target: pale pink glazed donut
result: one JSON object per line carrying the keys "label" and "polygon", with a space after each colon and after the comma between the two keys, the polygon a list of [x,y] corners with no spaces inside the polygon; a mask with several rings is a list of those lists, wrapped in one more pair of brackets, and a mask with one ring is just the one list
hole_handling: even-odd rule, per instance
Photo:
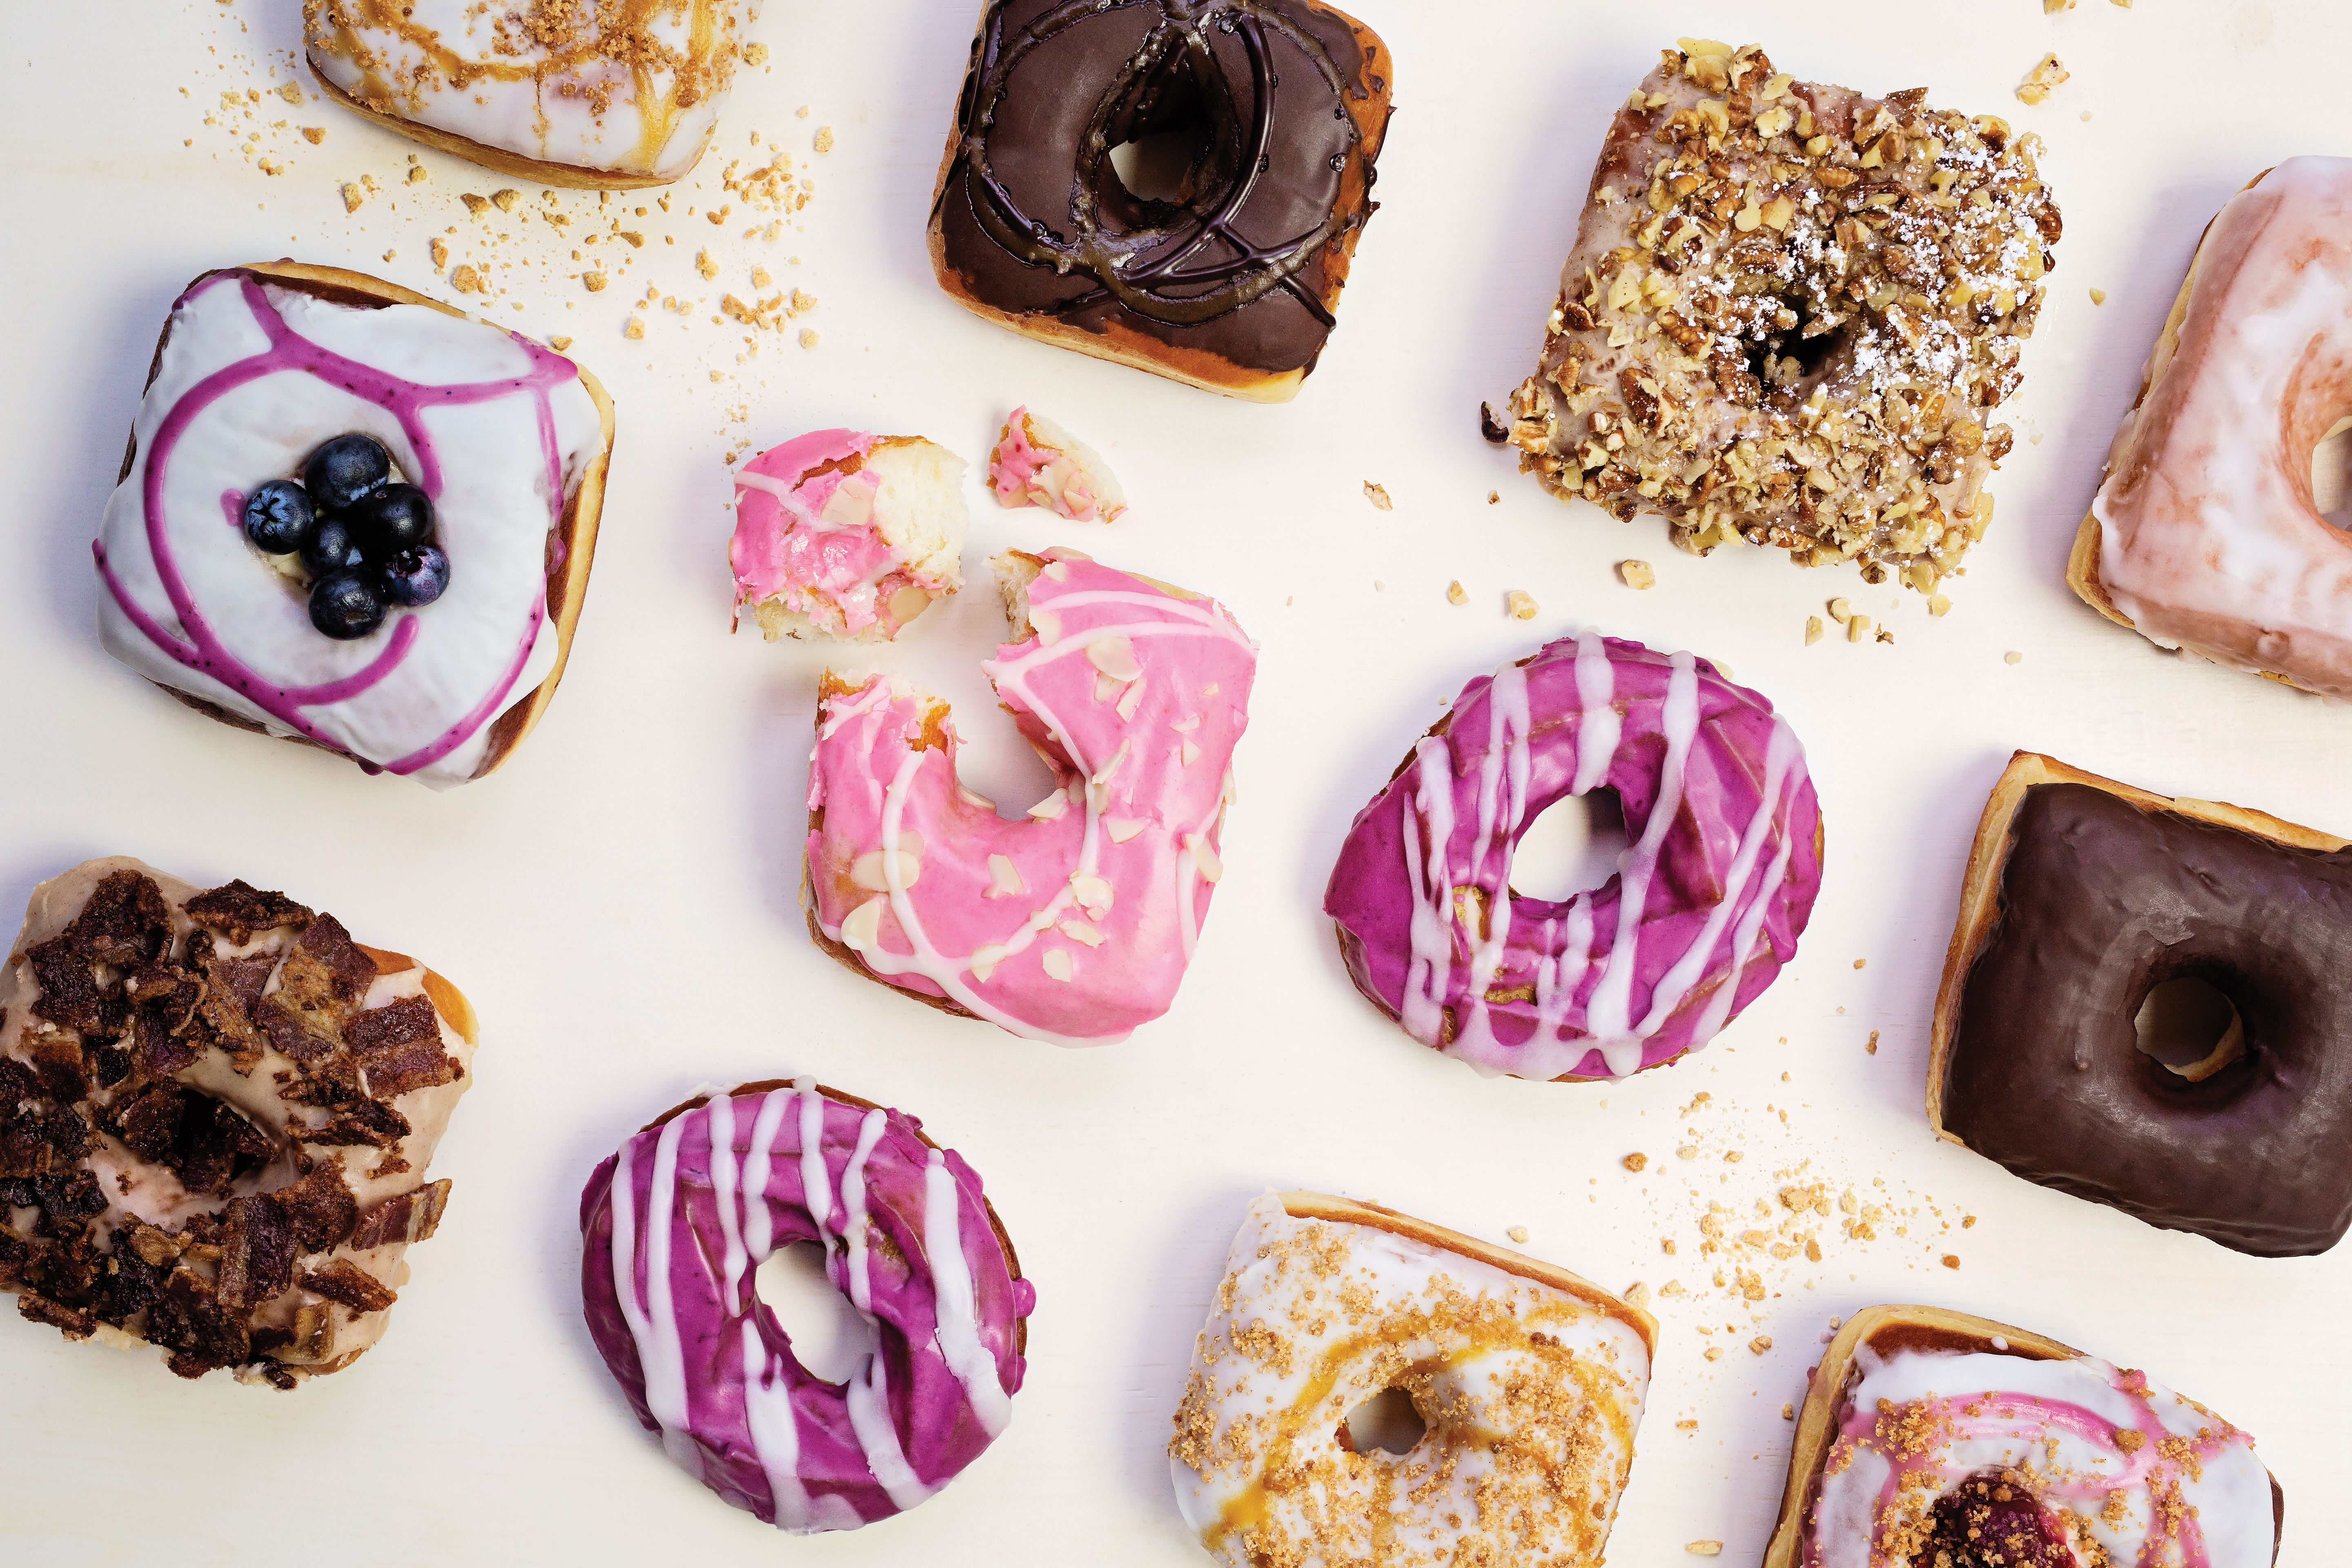
{"label": "pale pink glazed donut", "polygon": [[810,633],[861,642],[889,640],[934,602],[961,587],[961,556],[966,517],[960,484],[963,463],[929,440],[835,429],[804,435],[762,454],[736,473],[737,522],[729,550],[740,608],[751,605],[768,640]]}
{"label": "pale pink glazed donut", "polygon": [[[583,1310],[595,1344],[643,1423],[682,1467],[729,1502],[793,1533],[854,1529],[917,1506],[951,1481],[1004,1431],[1024,1373],[1025,1321],[1036,1300],[978,1177],[959,1155],[934,1145],[913,1118],[803,1079],[754,1083],[681,1105],[647,1126],[597,1167],[582,1194]],[[782,1247],[812,1239],[825,1247],[827,1276],[875,1329],[876,1346],[845,1384],[824,1383],[807,1371],[752,1285],[759,1264]]]}
{"label": "pale pink glazed donut", "polygon": [[[1800,743],[1766,699],[1730,681],[1706,661],[1587,632],[1473,681],[1353,824],[1326,893],[1349,969],[1360,990],[1416,1038],[1486,1073],[1545,1079],[1612,1079],[1663,1064],[1705,1044],[1769,984],[1793,953],[1820,888],[1822,825]],[[1609,882],[1559,904],[1517,896],[1508,887],[1513,856],[1522,832],[1554,802],[1605,786],[1620,795],[1631,844]]]}
{"label": "pale pink glazed donut", "polygon": [[805,883],[813,938],[852,968],[950,1010],[988,1020],[1014,1034],[1071,1047],[1114,1042],[1168,1010],[1191,959],[1217,879],[1222,821],[1232,796],[1231,754],[1245,726],[1256,651],[1228,613],[1213,600],[1099,564],[1072,551],[997,558],[1016,638],[983,667],[1021,731],[1055,771],[1059,785],[1022,821],[1008,821],[956,780],[957,739],[945,704],[886,674],[854,685],[827,675],[811,774]]}
{"label": "pale pink glazed donut", "polygon": [[989,462],[991,486],[1000,504],[1006,507],[1040,506],[1074,521],[1114,521],[1128,510],[1123,489],[1097,453],[1064,429],[1024,407],[1017,407],[1006,420]]}

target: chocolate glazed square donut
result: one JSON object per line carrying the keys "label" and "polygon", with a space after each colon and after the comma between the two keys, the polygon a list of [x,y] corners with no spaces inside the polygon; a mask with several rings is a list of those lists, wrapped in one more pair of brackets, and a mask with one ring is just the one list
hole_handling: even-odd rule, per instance
{"label": "chocolate glazed square donut", "polygon": [[[1329,334],[1358,236],[1376,205],[1369,197],[1391,107],[1391,59],[1377,35],[1318,0],[990,0],[983,13],[935,191],[929,245],[941,289],[975,313],[1031,336],[1226,395],[1258,401],[1286,401],[1314,366]],[[1160,154],[1130,191],[1110,154],[1131,142]]]}
{"label": "chocolate glazed square donut", "polygon": [[[2352,1226],[2352,858],[2345,841],[2235,806],[2157,795],[2020,752],[1995,788],[1979,828],[1937,1005],[1926,1109],[1931,1127],[2030,1180],[2258,1257],[2326,1252]],[[2208,1015],[2186,1050],[2145,1047],[2136,1021],[2151,993],[2172,984],[2200,994]]]}

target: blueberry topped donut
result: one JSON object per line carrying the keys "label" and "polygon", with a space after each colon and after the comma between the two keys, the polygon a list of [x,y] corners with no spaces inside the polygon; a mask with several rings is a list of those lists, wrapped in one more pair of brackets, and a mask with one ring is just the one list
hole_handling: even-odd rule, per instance
{"label": "blueberry topped donut", "polygon": [[551,700],[585,594],[613,429],[612,405],[591,375],[548,348],[357,272],[284,262],[205,275],[173,307],[121,476],[94,543],[102,640],[118,659],[204,712],[237,726],[312,744],[440,788],[483,775],[506,760]]}
{"label": "blueberry topped donut", "polygon": [[[917,1120],[803,1079],[749,1084],[679,1106],[644,1129],[596,1169],[582,1196],[583,1288],[590,1333],[640,1420],[678,1463],[729,1502],[793,1533],[855,1529],[917,1506],[949,1483],[1005,1429],[1024,1370],[1025,1320],[1036,1301],[978,1177],[961,1157],[925,1138]],[[824,1247],[827,1276],[875,1330],[876,1345],[845,1384],[821,1382],[803,1366],[752,1283],[758,1266],[779,1249],[808,1240]]]}
{"label": "blueberry topped donut", "polygon": [[[1586,632],[1472,682],[1352,825],[1326,894],[1357,987],[1415,1038],[1486,1073],[1547,1079],[1614,1079],[1670,1061],[1707,1042],[1767,986],[1793,954],[1821,885],[1821,812],[1798,740],[1762,696],[1735,685],[1706,661]],[[1600,789],[1618,795],[1632,843],[1608,883],[1559,904],[1524,897],[1509,888],[1513,854],[1525,829],[1553,803]]]}
{"label": "blueberry topped donut", "polygon": [[929,245],[941,288],[974,312],[1026,334],[1227,395],[1272,402],[1291,397],[1324,347],[1359,233],[1375,206],[1369,196],[1390,110],[1391,64],[1383,43],[1360,23],[1316,0],[989,0],[935,191]]}

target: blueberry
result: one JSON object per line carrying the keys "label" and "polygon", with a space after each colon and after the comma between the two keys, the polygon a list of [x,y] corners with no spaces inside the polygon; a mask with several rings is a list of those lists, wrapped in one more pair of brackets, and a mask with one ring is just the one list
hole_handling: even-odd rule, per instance
{"label": "blueberry", "polygon": [[360,565],[363,560],[350,526],[341,515],[325,515],[318,517],[299,545],[300,559],[315,579]]}
{"label": "blueberry", "polygon": [[389,456],[383,446],[368,436],[354,433],[335,437],[313,452],[305,464],[302,479],[317,511],[331,512],[347,509],[388,481],[391,467]]}
{"label": "blueberry", "polygon": [[242,514],[243,528],[250,542],[267,555],[281,555],[296,552],[313,524],[313,511],[308,493],[295,482],[281,479],[266,482],[246,498]]}
{"label": "blueberry", "polygon": [[439,547],[426,543],[411,546],[394,553],[382,564],[381,573],[384,593],[394,603],[415,608],[431,604],[445,593],[450,575],[450,561]]}
{"label": "blueberry", "polygon": [[360,500],[344,515],[363,554],[371,561],[383,562],[398,552],[429,541],[435,529],[435,513],[429,498],[416,486],[397,482],[386,484]]}
{"label": "blueberry", "polygon": [[358,570],[343,570],[322,576],[313,586],[309,600],[309,613],[314,627],[325,636],[339,640],[352,640],[365,637],[380,626],[386,613],[385,604],[367,574]]}

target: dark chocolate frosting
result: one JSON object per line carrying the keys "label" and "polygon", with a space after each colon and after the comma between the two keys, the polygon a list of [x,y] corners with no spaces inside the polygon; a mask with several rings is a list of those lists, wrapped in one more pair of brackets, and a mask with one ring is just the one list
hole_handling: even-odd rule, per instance
{"label": "dark chocolate frosting", "polygon": [[[1013,315],[1043,314],[1092,332],[1140,337],[1271,374],[1311,368],[1335,321],[1329,309],[1348,268],[1343,238],[1365,223],[1386,89],[1347,16],[1305,0],[992,0],[980,29],[959,108],[959,133],[932,213],[943,264],[979,302]],[[1187,187],[1170,201],[1139,199],[1125,188],[1108,162],[1111,148],[1150,134],[1192,130],[1199,145]],[[1352,109],[1379,102],[1370,145]]]}
{"label": "dark chocolate frosting", "polygon": [[[2027,1179],[2258,1256],[2325,1252],[2352,1226],[2352,852],[2307,850],[2170,812],[2144,812],[2105,790],[2053,783],[2028,788],[2013,816],[1997,921],[1969,970],[1943,1075],[1942,1127],[1969,1146]],[[2137,1049],[2135,1015],[2153,986],[2184,974],[2202,979],[2230,998],[2244,1025],[2244,1054],[2203,1080],[2193,1083]]]}

